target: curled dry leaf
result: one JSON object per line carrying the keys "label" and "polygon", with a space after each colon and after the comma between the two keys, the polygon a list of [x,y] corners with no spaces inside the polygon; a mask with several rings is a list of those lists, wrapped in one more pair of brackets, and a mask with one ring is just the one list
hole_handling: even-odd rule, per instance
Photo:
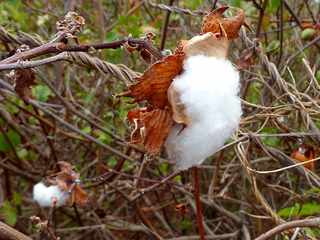
{"label": "curled dry leaf", "polygon": [[14,71],[15,90],[18,95],[19,96],[23,99],[27,98],[31,96],[31,91],[30,87],[35,84],[35,74],[33,70],[31,69],[18,69]]}
{"label": "curled dry leaf", "polygon": [[159,152],[164,142],[167,137],[172,126],[173,122],[170,111],[167,109],[156,109],[149,111],[142,109],[143,110],[137,109],[128,112],[128,117],[129,121],[135,123],[135,129],[132,133],[131,138],[134,142],[143,144],[148,152],[152,154],[155,154]]}
{"label": "curled dry leaf", "polygon": [[136,102],[144,101],[145,100],[155,108],[163,109],[168,103],[167,96],[167,90],[175,76],[179,74],[182,70],[182,63],[184,58],[184,54],[174,54],[166,57],[152,65],[149,69],[145,71],[143,75],[137,79],[137,83],[129,87],[129,93],[125,96],[129,96],[134,98]]}
{"label": "curled dry leaf", "polygon": [[221,35],[227,37],[230,41],[230,39],[234,39],[238,37],[238,33],[240,29],[240,28],[244,23],[244,12],[242,9],[238,9],[238,12],[236,16],[227,18],[223,17],[223,13],[230,7],[224,6],[213,11],[206,16],[205,17],[202,24],[202,30],[201,28],[202,33],[206,33],[209,32],[221,34]]}
{"label": "curled dry leaf", "polygon": [[82,206],[86,204],[88,202],[88,198],[87,193],[83,190],[79,184],[80,182],[80,174],[75,171],[74,172],[74,168],[70,163],[62,161],[59,161],[58,164],[60,168],[60,172],[54,174],[49,176],[47,179],[49,183],[56,185],[63,191],[71,193],[71,196],[69,200],[70,204],[73,205],[74,203]]}
{"label": "curled dry leaf", "polygon": [[[315,151],[313,147],[305,144],[301,144],[298,148],[293,151],[291,155],[292,158],[299,162],[304,162],[315,158]],[[315,169],[315,162],[310,162],[303,165],[304,167],[312,171],[316,170]]]}

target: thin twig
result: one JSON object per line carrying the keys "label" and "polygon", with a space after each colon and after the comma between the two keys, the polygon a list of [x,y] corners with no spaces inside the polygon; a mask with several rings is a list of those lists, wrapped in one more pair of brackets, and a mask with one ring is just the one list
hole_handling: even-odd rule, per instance
{"label": "thin twig", "polygon": [[256,238],[255,240],[265,240],[270,239],[276,235],[286,230],[299,227],[320,227],[320,217],[315,218],[309,219],[297,220],[293,221],[284,223],[279,225],[263,234]]}

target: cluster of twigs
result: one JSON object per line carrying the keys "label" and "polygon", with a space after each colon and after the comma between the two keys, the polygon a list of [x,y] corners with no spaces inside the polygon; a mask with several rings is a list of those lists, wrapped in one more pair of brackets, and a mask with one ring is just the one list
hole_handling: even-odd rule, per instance
{"label": "cluster of twigs", "polygon": [[[315,74],[320,62],[311,52],[318,51],[320,34],[308,42],[301,41],[299,33],[303,28],[302,19],[319,22],[308,1],[298,1],[291,5],[285,0],[281,2],[275,18],[276,26],[274,32],[263,32],[263,19],[266,14],[267,1],[254,1],[250,4],[258,10],[258,19],[248,17],[253,32],[241,30],[239,40],[232,46],[231,57],[236,62],[246,63],[242,70],[242,88],[240,92],[243,103],[243,117],[240,128],[232,140],[202,166],[200,188],[195,190],[190,184],[190,172],[174,173],[164,155],[151,159],[140,146],[128,143],[128,125],[124,117],[117,112],[118,108],[128,108],[128,103],[114,96],[141,74],[123,64],[116,64],[100,59],[99,54],[103,49],[130,48],[146,50],[155,62],[163,56],[147,37],[137,38],[128,37],[112,42],[93,44],[78,44],[74,25],[67,31],[60,31],[52,40],[44,41],[22,32],[16,35],[9,33],[4,27],[0,27],[0,40],[6,49],[0,64],[0,131],[11,146],[10,151],[0,154],[0,191],[5,197],[0,199],[0,206],[4,199],[12,200],[15,191],[23,191],[22,203],[18,208],[18,220],[15,228],[34,238],[63,239],[199,239],[196,227],[187,223],[195,224],[196,208],[193,191],[200,191],[205,239],[271,239],[275,236],[310,237],[303,227],[319,227],[319,218],[295,220],[280,218],[278,210],[299,203],[312,201],[317,196],[306,191],[320,188],[320,181],[316,167],[310,170],[304,167],[307,162],[298,163],[290,157],[293,150],[303,144],[318,146],[320,141],[319,122],[319,100],[320,86]],[[77,167],[82,177],[82,182],[90,197],[88,206],[80,209],[76,206],[56,209],[49,214],[38,207],[32,201],[31,191],[33,184],[54,171],[56,163],[61,160],[69,162]],[[36,75],[36,80],[47,86],[53,94],[48,102],[41,102],[28,95],[22,98],[15,90],[15,84],[10,77],[10,70],[33,69]],[[162,31],[161,49],[170,38],[170,14],[178,14],[182,19],[203,16],[204,10],[193,11],[176,6],[172,0],[169,5],[142,0],[129,14],[141,7],[160,14],[167,12]],[[9,128],[21,135],[23,147],[36,156],[24,161],[7,134]],[[15,239],[30,239],[0,222],[0,236]],[[48,221],[54,224],[42,224],[39,231],[31,230],[30,216],[39,216],[42,222]],[[278,38],[279,48],[276,53],[264,51],[271,38]],[[86,103],[77,95],[79,90],[95,97],[94,103]],[[11,51],[27,44],[29,49],[15,53]],[[107,115],[111,117],[112,126],[106,124]],[[284,14],[290,14],[290,21],[284,21]],[[76,38],[75,44],[69,44],[74,40],[65,36]],[[183,26],[191,33],[191,26]],[[209,6],[219,5],[219,0]],[[309,163],[318,160],[317,155]],[[269,144],[272,139],[277,144]],[[9,108],[18,109],[12,112]]]}

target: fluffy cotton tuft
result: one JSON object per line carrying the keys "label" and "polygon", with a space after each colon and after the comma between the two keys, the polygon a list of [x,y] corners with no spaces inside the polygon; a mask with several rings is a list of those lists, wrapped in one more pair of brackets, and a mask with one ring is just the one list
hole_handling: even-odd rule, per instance
{"label": "fluffy cotton tuft", "polygon": [[176,163],[176,168],[180,170],[187,169],[195,165],[201,164],[205,159],[216,152],[234,132],[237,128],[241,117],[241,104],[238,96],[239,88],[239,73],[232,65],[230,61],[224,59],[200,55],[196,55],[186,59],[184,63],[184,72],[175,78],[171,87],[179,93],[181,103],[185,104],[187,116],[190,118],[191,122],[184,130],[182,125],[176,124],[170,132],[165,144],[169,159]]}
{"label": "fluffy cotton tuft", "polygon": [[48,207],[52,206],[53,200],[57,200],[56,205],[57,207],[62,206],[67,202],[69,195],[67,192],[60,190],[60,189],[57,185],[45,186],[43,182],[40,182],[33,186],[33,198],[40,206],[44,207]]}

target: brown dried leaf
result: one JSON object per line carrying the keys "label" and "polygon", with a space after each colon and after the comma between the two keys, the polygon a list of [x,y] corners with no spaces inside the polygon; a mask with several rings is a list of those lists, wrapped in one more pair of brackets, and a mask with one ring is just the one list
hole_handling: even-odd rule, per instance
{"label": "brown dried leaf", "polygon": [[234,39],[238,37],[238,33],[240,29],[240,27],[244,24],[245,14],[244,16],[244,11],[242,9],[238,9],[238,11],[237,15],[233,17],[225,18],[223,17],[223,13],[230,7],[224,6],[213,11],[206,16],[205,17],[202,24],[202,33],[213,32],[211,33],[222,34],[220,35],[227,37],[230,41],[230,39]]}
{"label": "brown dried leaf", "polygon": [[72,191],[71,201],[71,205],[76,204],[82,206],[86,205],[88,202],[88,196],[86,192],[78,185],[75,185]]}
{"label": "brown dried leaf", "polygon": [[166,139],[173,123],[170,112],[168,110],[164,110],[156,109],[151,112],[143,113],[142,116],[142,122],[144,123],[145,131],[144,145],[148,152],[151,153],[157,153],[159,152],[161,147]]}
{"label": "brown dried leaf", "polygon": [[182,70],[182,63],[184,58],[184,54],[174,54],[166,57],[152,65],[149,69],[146,70],[142,76],[137,79],[138,81],[137,83],[129,87],[130,92],[126,95],[135,98],[135,101],[138,102],[146,100],[155,108],[159,108],[163,109],[168,103],[167,96],[167,91],[174,77],[179,74]]}
{"label": "brown dried leaf", "polygon": [[138,124],[133,132],[131,136],[132,140],[136,142],[142,143],[150,154],[155,154],[159,152],[163,144],[167,137],[172,126],[173,122],[170,111],[167,109],[162,110],[160,109],[156,109],[151,111],[144,111],[134,110],[135,113],[131,112],[130,114],[136,114],[137,118],[132,118],[131,122],[138,122]]}
{"label": "brown dried leaf", "polygon": [[[298,148],[293,151],[291,155],[292,158],[299,162],[304,162],[315,158],[315,151],[313,147],[305,144],[301,144]],[[316,170],[315,169],[315,162],[310,162],[303,165],[304,167],[312,171]]]}
{"label": "brown dried leaf", "polygon": [[214,33],[209,32],[202,35],[199,35],[194,37],[188,41],[185,42],[183,47],[183,51],[186,55],[186,57],[197,55],[213,56],[219,58],[226,58],[227,56],[229,44],[229,40],[223,37],[218,38]]}
{"label": "brown dried leaf", "polygon": [[35,74],[33,70],[31,69],[16,69],[14,73],[15,89],[16,93],[22,98],[27,98],[31,96],[31,91],[30,87],[35,84]]}
{"label": "brown dried leaf", "polygon": [[180,94],[174,87],[174,85],[171,85],[168,90],[168,99],[173,113],[172,116],[173,120],[177,123],[188,125],[191,121],[191,119],[187,116],[186,109],[185,105],[181,102],[180,95]]}

